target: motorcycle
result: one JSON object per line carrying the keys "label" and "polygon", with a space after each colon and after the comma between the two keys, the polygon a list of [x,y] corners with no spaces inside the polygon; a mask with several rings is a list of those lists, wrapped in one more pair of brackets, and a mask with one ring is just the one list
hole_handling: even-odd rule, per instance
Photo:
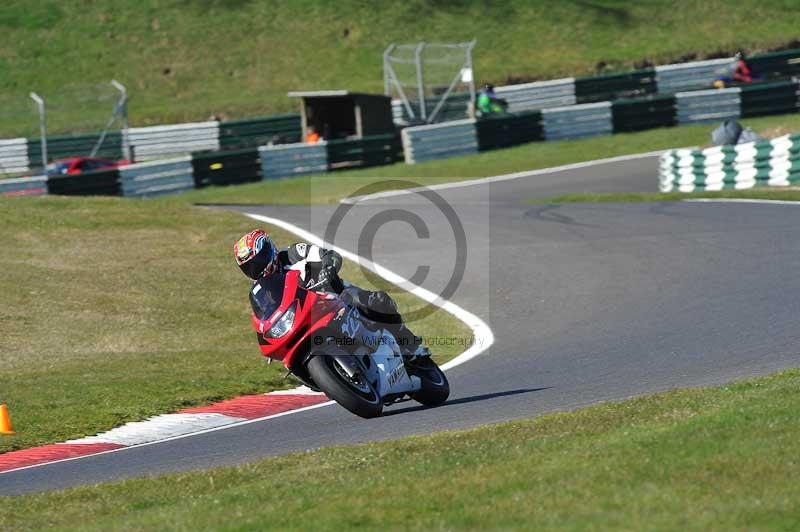
{"label": "motorcycle", "polygon": [[253,311],[251,318],[263,356],[282,362],[288,371],[313,390],[322,392],[352,413],[365,418],[380,417],[384,406],[412,399],[426,406],[440,406],[449,397],[449,384],[445,375],[429,356],[409,357],[401,352],[395,338],[387,331],[365,317],[356,305],[349,304],[335,294],[303,288],[300,283],[300,272],[296,270],[266,276],[256,282],[249,293]]}

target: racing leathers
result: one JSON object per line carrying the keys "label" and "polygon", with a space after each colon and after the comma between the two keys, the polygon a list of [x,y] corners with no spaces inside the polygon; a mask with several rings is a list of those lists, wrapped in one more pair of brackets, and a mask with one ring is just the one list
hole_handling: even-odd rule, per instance
{"label": "racing leathers", "polygon": [[338,274],[342,266],[342,256],[334,250],[325,249],[315,245],[300,242],[291,244],[288,248],[277,253],[282,271],[293,269],[300,271],[301,283],[304,288],[335,293],[347,303],[357,308],[365,318],[375,323],[377,327],[385,329],[394,336],[403,354],[411,356],[422,356],[429,355],[427,348],[423,347],[421,338],[414,335],[405,325],[393,299],[385,291],[369,291],[341,280]]}

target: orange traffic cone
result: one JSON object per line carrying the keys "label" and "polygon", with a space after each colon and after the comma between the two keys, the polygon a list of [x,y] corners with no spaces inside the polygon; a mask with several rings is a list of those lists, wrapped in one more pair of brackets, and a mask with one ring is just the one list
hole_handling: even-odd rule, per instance
{"label": "orange traffic cone", "polygon": [[0,434],[9,435],[16,434],[12,427],[6,404],[0,404]]}

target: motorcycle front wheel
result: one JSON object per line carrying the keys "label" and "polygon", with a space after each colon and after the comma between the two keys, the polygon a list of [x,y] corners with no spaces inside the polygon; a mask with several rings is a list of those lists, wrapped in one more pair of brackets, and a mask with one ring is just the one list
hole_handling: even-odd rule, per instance
{"label": "motorcycle front wheel", "polygon": [[410,372],[419,377],[422,385],[421,389],[411,394],[412,399],[426,406],[439,406],[445,403],[449,396],[449,383],[444,373],[433,360],[427,357],[420,360],[410,363]]}
{"label": "motorcycle front wheel", "polygon": [[373,418],[381,415],[383,406],[379,397],[369,382],[362,375],[352,379],[332,356],[316,355],[308,363],[308,370],[315,383],[327,396],[351,412],[363,418]]}

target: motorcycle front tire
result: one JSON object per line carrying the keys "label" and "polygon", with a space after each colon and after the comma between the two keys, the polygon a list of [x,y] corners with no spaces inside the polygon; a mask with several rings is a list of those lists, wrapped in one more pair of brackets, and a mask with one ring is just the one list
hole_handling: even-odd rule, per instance
{"label": "motorcycle front tire", "polygon": [[380,398],[368,383],[369,393],[358,389],[339,371],[333,366],[336,362],[333,356],[318,355],[310,359],[308,363],[308,371],[316,384],[328,397],[351,412],[363,418],[373,418],[381,415],[383,406]]}

